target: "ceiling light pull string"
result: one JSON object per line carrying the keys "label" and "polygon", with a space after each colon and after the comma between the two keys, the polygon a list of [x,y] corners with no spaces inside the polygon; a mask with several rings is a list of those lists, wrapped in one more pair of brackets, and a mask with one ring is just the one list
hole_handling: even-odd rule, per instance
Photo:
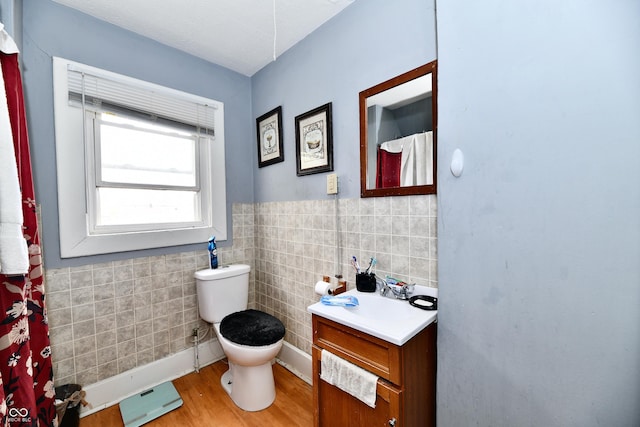
{"label": "ceiling light pull string", "polygon": [[273,61],[276,61],[276,46],[277,34],[276,13],[276,0],[273,0],[273,25],[274,29],[273,46]]}
{"label": "ceiling light pull string", "polygon": [[437,20],[438,13],[437,4],[437,0],[434,0],[434,18],[435,38],[435,47],[436,59],[438,59],[438,50],[439,46],[438,39],[438,18]]}

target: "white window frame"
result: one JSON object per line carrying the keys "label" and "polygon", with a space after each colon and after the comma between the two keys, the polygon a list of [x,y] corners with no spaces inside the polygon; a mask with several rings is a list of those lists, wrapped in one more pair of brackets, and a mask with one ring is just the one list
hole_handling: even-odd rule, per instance
{"label": "white window frame", "polygon": [[[142,184],[129,184],[111,183],[102,179],[100,171],[100,154],[101,134],[99,130],[102,113],[99,109],[88,106],[85,110],[85,125],[87,130],[85,136],[86,164],[87,171],[86,176],[88,188],[97,188],[101,187],[166,190],[189,190],[198,192],[197,208],[201,219],[190,223],[184,222],[178,224],[168,223],[153,223],[124,225],[98,225],[98,209],[89,209],[89,216],[88,221],[90,234],[97,234],[120,233],[126,231],[148,231],[192,227],[201,227],[209,223],[211,215],[210,211],[211,203],[210,197],[211,191],[208,179],[203,179],[208,173],[209,167],[210,147],[213,142],[212,137],[193,135],[196,146],[196,182],[194,186],[186,187],[181,186]],[[88,191],[88,207],[99,206],[97,191]]]}
{"label": "white window frame", "polygon": [[[210,236],[215,235],[217,241],[227,240],[226,195],[224,134],[224,106],[221,102],[167,88],[61,58],[53,57],[53,75],[58,201],[59,231],[61,258],[67,258],[206,242]],[[92,131],[85,124],[94,122],[85,117],[85,109],[70,105],[68,75],[70,69],[78,70],[107,79],[111,79],[178,99],[214,107],[215,137],[207,137],[198,144],[206,146],[201,157],[199,180],[202,206],[200,223],[165,228],[148,230],[131,230],[129,226],[93,232],[91,222],[95,215],[91,210],[93,204],[91,199],[95,191],[95,175],[93,154],[86,151],[86,134]]]}

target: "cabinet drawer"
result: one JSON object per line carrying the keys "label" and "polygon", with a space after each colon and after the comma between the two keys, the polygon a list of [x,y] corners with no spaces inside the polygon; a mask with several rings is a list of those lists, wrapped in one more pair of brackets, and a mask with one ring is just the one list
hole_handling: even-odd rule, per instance
{"label": "cabinet drawer", "polygon": [[357,365],[395,384],[401,385],[401,350],[398,346],[330,320],[313,314],[312,318],[313,326],[313,344]]}

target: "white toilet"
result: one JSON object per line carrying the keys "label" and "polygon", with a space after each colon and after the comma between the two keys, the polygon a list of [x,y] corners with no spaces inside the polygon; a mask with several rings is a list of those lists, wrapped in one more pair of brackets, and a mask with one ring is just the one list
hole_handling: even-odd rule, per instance
{"label": "white toilet", "polygon": [[271,363],[282,347],[285,331],[283,323],[272,315],[256,310],[247,310],[250,266],[239,264],[195,272],[199,312],[202,319],[213,324],[218,339],[229,363],[229,370],[221,376],[221,384],[237,406],[246,411],[259,411],[271,405],[275,399],[275,386]]}

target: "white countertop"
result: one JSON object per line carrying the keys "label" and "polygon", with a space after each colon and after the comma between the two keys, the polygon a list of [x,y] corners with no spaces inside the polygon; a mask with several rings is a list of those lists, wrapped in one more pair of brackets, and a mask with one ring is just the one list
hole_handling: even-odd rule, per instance
{"label": "white countertop", "polygon": [[[359,305],[355,307],[346,307],[325,305],[319,302],[309,306],[308,311],[316,315],[326,318],[397,345],[403,345],[418,333],[437,319],[437,310],[424,310],[410,305],[408,301],[402,301],[388,296],[382,297],[379,292],[365,293],[354,289],[340,295],[352,295],[358,299]],[[413,295],[426,295],[437,297],[437,289],[424,286],[416,285]]]}

